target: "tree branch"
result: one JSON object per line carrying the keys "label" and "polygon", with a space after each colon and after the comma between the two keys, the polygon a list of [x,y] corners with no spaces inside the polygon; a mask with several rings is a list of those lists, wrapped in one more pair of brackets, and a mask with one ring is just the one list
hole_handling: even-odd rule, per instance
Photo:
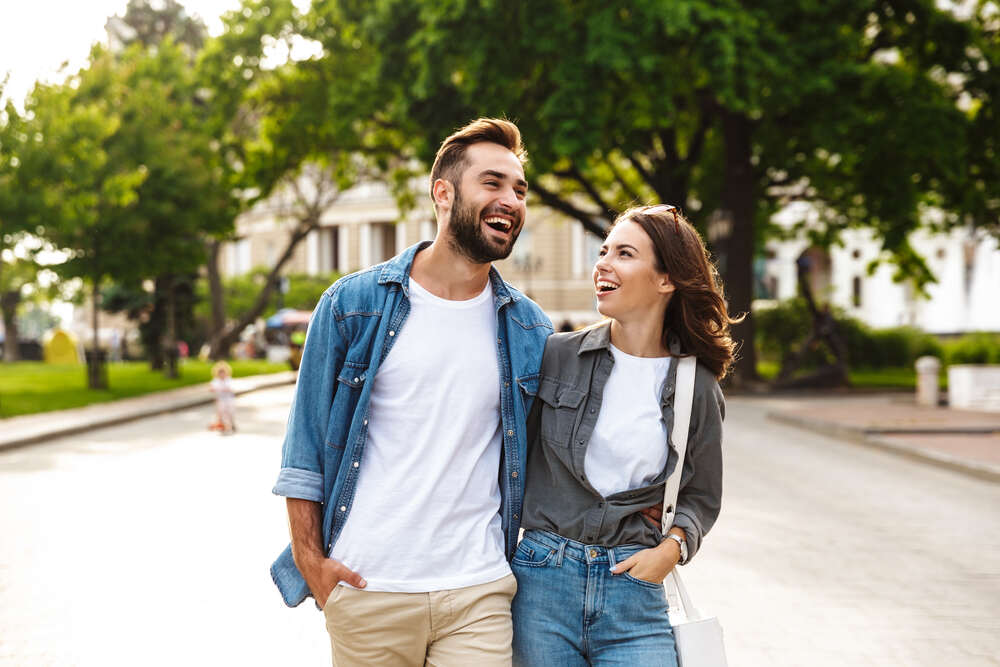
{"label": "tree branch", "polygon": [[580,222],[585,230],[601,238],[607,234],[607,227],[597,221],[603,218],[609,225],[612,220],[598,213],[590,213],[575,206],[557,194],[536,183],[532,185],[532,192],[538,196],[546,206],[563,213]]}

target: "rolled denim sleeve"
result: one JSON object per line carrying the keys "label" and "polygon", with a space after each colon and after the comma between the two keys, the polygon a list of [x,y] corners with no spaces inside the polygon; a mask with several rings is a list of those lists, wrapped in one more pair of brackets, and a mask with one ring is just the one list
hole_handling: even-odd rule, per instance
{"label": "rolled denim sleeve", "polygon": [[283,496],[324,503],[324,450],[331,406],[336,385],[336,374],[343,364],[346,347],[345,335],[337,319],[335,309],[337,284],[322,296],[311,317],[298,374],[295,395],[290,409],[282,451],[281,469],[272,493]]}
{"label": "rolled denim sleeve", "polygon": [[723,459],[722,454],[722,429],[725,412],[725,400],[717,382],[706,369],[699,368],[699,383],[705,388],[695,393],[683,478],[687,478],[679,490],[674,525],[685,530],[689,562],[697,552],[704,537],[714,525],[721,508]]}

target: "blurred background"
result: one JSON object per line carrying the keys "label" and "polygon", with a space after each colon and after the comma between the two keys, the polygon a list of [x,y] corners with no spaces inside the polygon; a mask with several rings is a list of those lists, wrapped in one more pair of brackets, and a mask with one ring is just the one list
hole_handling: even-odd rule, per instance
{"label": "blurred background", "polygon": [[[730,636],[731,664],[1000,664],[1000,306],[1000,6],[993,1],[468,0],[98,0],[85,2],[38,1],[5,7],[0,22],[0,473],[0,534],[0,586],[0,656],[12,664],[109,664],[186,659],[200,665],[256,622],[244,662],[285,659],[289,631],[325,662],[319,617],[284,614],[263,571],[285,541],[281,504],[263,494],[271,484],[307,317],[322,292],[339,276],[383,261],[436,232],[427,193],[429,165],[443,137],[478,116],[503,116],[519,124],[528,151],[529,217],[511,257],[497,264],[503,276],[542,305],[558,329],[576,329],[598,319],[590,274],[607,225],[630,205],[664,202],[678,205],[707,240],[732,312],[749,315],[734,331],[742,346],[728,382],[727,504],[716,530],[719,545],[691,565],[692,594],[721,616]],[[117,580],[123,566],[97,556],[111,548],[150,555],[127,535],[147,514],[120,516],[119,503],[143,497],[163,520],[183,487],[185,515],[166,535],[180,548],[209,550],[213,564],[189,562],[162,594],[179,596],[154,615],[163,629],[185,614],[206,615],[192,644],[179,632],[166,653],[148,653],[152,638],[127,614],[134,585],[93,589],[106,606],[96,614],[58,592],[94,572]],[[54,588],[55,608],[34,598],[25,582],[52,577],[62,563],[41,567],[69,505],[81,512],[71,547],[92,549],[88,567]],[[204,432],[211,364],[230,359],[247,428],[224,442]],[[259,586],[229,624],[209,634],[245,581],[226,568],[249,550],[252,563],[239,565]],[[110,619],[141,639],[116,645],[97,619]],[[56,633],[56,611],[78,625],[78,634]],[[219,577],[232,585],[220,597],[207,594]],[[164,561],[160,532],[143,526]],[[196,463],[204,456],[218,464],[213,476]],[[233,505],[225,521],[214,515],[220,502]],[[813,588],[832,577],[839,585],[821,594]],[[193,481],[206,474],[203,503]],[[240,510],[250,495],[258,516]],[[225,523],[225,540],[206,526]]]}

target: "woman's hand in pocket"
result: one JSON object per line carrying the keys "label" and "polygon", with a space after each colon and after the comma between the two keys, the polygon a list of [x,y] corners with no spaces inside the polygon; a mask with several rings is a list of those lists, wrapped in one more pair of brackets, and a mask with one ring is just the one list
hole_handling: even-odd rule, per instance
{"label": "woman's hand in pocket", "polygon": [[611,570],[613,574],[620,574],[627,572],[632,577],[652,583],[661,583],[677,564],[680,558],[680,547],[674,540],[667,540],[659,546],[639,551],[623,561],[615,565]]}

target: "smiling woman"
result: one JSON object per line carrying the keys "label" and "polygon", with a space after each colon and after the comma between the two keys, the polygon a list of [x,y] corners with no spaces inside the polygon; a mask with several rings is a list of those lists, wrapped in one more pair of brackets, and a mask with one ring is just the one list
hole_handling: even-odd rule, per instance
{"label": "smiling woman", "polygon": [[[590,664],[606,661],[672,667],[678,662],[662,582],[675,567],[692,559],[718,516],[721,505],[723,397],[718,382],[732,364],[734,345],[729,335],[730,318],[717,279],[699,235],[672,206],[631,208],[617,220],[602,246],[592,274],[600,312],[610,319],[580,332],[553,334],[546,343],[537,395],[529,421],[529,457],[523,516],[524,538],[511,564],[519,585],[513,604],[515,665]],[[678,372],[677,357],[697,357],[687,444],[671,443]],[[666,534],[645,519],[642,512],[663,500],[667,479],[681,481],[675,505],[661,508]],[[594,589],[605,591],[599,603],[579,593]]]}

